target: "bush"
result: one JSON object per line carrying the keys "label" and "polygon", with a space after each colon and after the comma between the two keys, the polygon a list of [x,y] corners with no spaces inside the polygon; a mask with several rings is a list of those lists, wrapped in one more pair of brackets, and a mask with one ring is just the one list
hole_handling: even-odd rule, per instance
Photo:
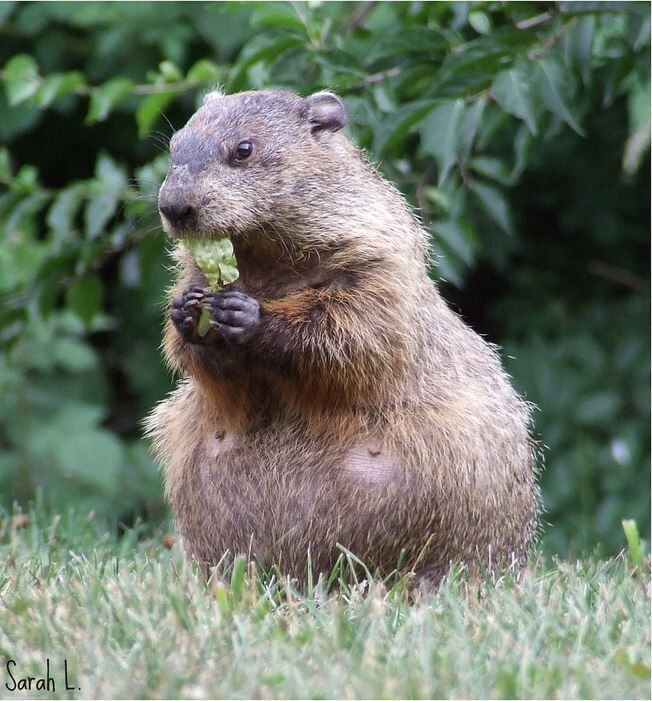
{"label": "bush", "polygon": [[622,547],[619,520],[631,516],[649,530],[649,240],[650,8],[644,3],[177,3],[7,3],[0,6],[3,40],[0,50],[0,184],[0,493],[4,502],[27,501],[39,487],[57,510],[70,501],[129,520],[136,513],[163,514],[158,476],[140,437],[140,420],[171,386],[158,352],[163,291],[170,280],[154,200],[166,167],[167,137],[194,111],[203,92],[219,83],[229,91],[280,85],[304,94],[326,87],[339,91],[348,106],[351,134],[410,199],[433,234],[439,264],[433,271],[448,299],[472,325],[515,357],[506,363],[521,391],[540,407],[536,430],[548,448],[542,483],[550,522],[545,542],[557,552],[601,546],[610,553]]}

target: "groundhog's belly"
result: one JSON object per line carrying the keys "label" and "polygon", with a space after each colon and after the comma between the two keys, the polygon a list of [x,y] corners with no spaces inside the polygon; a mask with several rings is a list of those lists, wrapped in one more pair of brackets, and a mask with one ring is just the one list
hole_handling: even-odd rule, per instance
{"label": "groundhog's belly", "polygon": [[[536,491],[529,466],[527,437],[513,439],[490,424],[480,425],[482,443],[473,431],[451,433],[450,412],[424,407],[422,413],[405,411],[380,425],[377,412],[340,417],[326,415],[323,422],[301,420],[278,403],[265,426],[240,435],[219,428],[219,415],[202,405],[191,384],[183,384],[171,399],[162,405],[149,421],[158,454],[165,466],[167,491],[188,555],[208,565],[216,565],[226,553],[251,556],[286,573],[305,576],[308,552],[314,572],[328,572],[345,547],[372,568],[388,574],[401,562],[406,568],[440,577],[452,562],[480,561],[490,566],[500,561],[523,561],[536,524]],[[506,465],[492,457],[508,454],[522,455],[520,462]]]}
{"label": "groundhog's belly", "polygon": [[224,553],[252,555],[267,564],[273,564],[288,572],[304,570],[309,551],[315,568],[328,570],[341,551],[338,545],[351,550],[360,557],[373,559],[370,566],[395,567],[409,530],[409,515],[396,513],[393,503],[408,487],[403,466],[374,439],[357,440],[342,448],[334,449],[335,441],[326,436],[312,437],[296,426],[295,431],[268,429],[243,438],[221,431],[204,438],[197,447],[192,465],[188,466],[171,496],[175,515],[189,552],[195,558],[209,564],[217,563]]}

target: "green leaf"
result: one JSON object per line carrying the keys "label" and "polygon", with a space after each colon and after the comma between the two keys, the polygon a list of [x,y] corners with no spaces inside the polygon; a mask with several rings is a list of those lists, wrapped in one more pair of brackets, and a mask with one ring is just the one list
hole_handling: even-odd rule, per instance
{"label": "green leaf", "polygon": [[18,3],[14,0],[4,0],[0,5],[0,23],[4,23],[4,22],[11,14],[14,11],[15,7]]}
{"label": "green leaf", "polygon": [[470,267],[474,261],[477,248],[477,237],[473,229],[470,225],[462,223],[460,220],[450,219],[436,222],[430,227],[436,236],[435,242],[441,247],[443,242],[445,248]]}
{"label": "green leaf", "polygon": [[48,211],[46,222],[53,233],[52,239],[53,243],[59,245],[64,242],[75,237],[76,230],[75,223],[75,218],[80,207],[88,191],[88,187],[86,183],[75,183],[61,191],[53,202]]}
{"label": "green leaf", "polygon": [[94,239],[102,233],[106,224],[116,212],[119,202],[119,197],[117,192],[113,191],[106,191],[101,194],[93,198],[87,203],[84,214],[84,219],[87,238]]}
{"label": "green leaf", "polygon": [[35,192],[39,188],[38,175],[38,169],[32,165],[23,165],[19,170],[11,184],[12,190],[21,194],[27,194]]}
{"label": "green leaf", "polygon": [[223,284],[230,284],[236,280],[239,276],[239,272],[237,267],[228,262],[219,262],[218,265],[220,277]]}
{"label": "green leaf", "polygon": [[584,132],[572,112],[570,106],[572,102],[574,90],[571,77],[567,68],[560,63],[556,58],[549,57],[541,60],[535,64],[535,73],[538,77],[536,87],[545,107],[559,117],[581,136],[584,136]]}
{"label": "green leaf", "polygon": [[634,82],[630,90],[627,98],[630,134],[634,132],[641,127],[645,127],[649,125],[651,116],[651,85],[649,75],[646,81],[638,79]]}
{"label": "green leaf", "polygon": [[200,316],[198,321],[197,330],[199,336],[202,337],[206,336],[211,327],[211,314],[204,304],[200,304],[201,308]]}
{"label": "green leaf", "polygon": [[106,224],[115,213],[120,202],[123,190],[128,184],[124,171],[107,154],[101,154],[96,165],[96,179],[92,186],[95,195],[87,204],[84,214],[86,237],[90,239],[96,238],[103,231]]}
{"label": "green leaf", "polygon": [[[7,293],[18,283],[20,276],[16,274],[13,264],[13,257],[7,247],[0,247],[0,295]],[[0,312],[0,319],[2,318],[2,314]],[[1,320],[0,322],[0,328],[2,325]]]}
{"label": "green leaf", "polygon": [[213,84],[220,81],[223,73],[222,69],[215,63],[207,59],[200,59],[189,69],[186,77],[189,81],[202,83]]}
{"label": "green leaf", "polygon": [[136,119],[139,137],[142,138],[148,134],[155,123],[162,115],[165,109],[177,96],[179,92],[165,92],[150,95],[143,100],[139,106],[136,113]]}
{"label": "green leaf", "polygon": [[169,60],[164,60],[159,65],[159,71],[166,82],[177,82],[183,79],[183,73],[176,64]]}
{"label": "green leaf", "polygon": [[38,268],[34,277],[35,285],[34,294],[37,310],[42,317],[47,319],[50,315],[58,298],[58,293],[62,280],[71,273],[79,253],[78,249],[74,246],[69,246],[60,253],[48,256]]}
{"label": "green leaf", "polygon": [[430,111],[428,115],[420,125],[421,143],[425,152],[433,156],[438,166],[438,184],[440,188],[444,183],[451,169],[455,163],[459,148],[462,122],[464,111],[464,101],[458,99],[444,104]]}
{"label": "green leaf", "polygon": [[526,65],[518,62],[514,67],[502,72],[497,75],[492,84],[492,93],[497,104],[505,111],[525,121],[531,133],[537,135],[537,123],[538,111],[537,98],[532,92],[531,86],[532,78]]}
{"label": "green leaf", "polygon": [[440,103],[434,100],[412,102],[404,105],[382,122],[375,136],[374,145],[374,151],[379,154],[390,150],[406,139],[411,132],[413,127],[421,121],[428,112]]}
{"label": "green leaf", "polygon": [[472,184],[470,189],[488,216],[506,233],[511,234],[513,230],[511,212],[508,203],[500,190],[494,186],[475,180]]}
{"label": "green leaf", "polygon": [[42,112],[32,102],[24,103],[14,106],[9,106],[6,90],[0,89],[0,143],[9,143],[19,135],[25,134],[37,124],[42,117]]}
{"label": "green leaf", "polygon": [[121,443],[114,435],[104,429],[91,429],[91,430],[61,433],[58,439],[54,444],[54,456],[63,473],[71,477],[80,479],[92,487],[107,492],[117,491],[122,485],[118,485],[118,479],[124,459],[124,451]]}
{"label": "green leaf", "polygon": [[5,180],[10,180],[12,176],[11,163],[10,155],[8,149],[5,147],[0,147],[0,179]]}
{"label": "green leaf", "polygon": [[482,98],[475,101],[469,106],[465,108],[461,126],[459,154],[465,162],[468,158],[474,146],[479,127],[480,127],[487,103],[486,99]]}
{"label": "green leaf", "polygon": [[36,229],[35,219],[35,215],[50,201],[51,193],[43,190],[35,190],[33,193],[21,199],[11,212],[4,223],[4,230],[11,236],[16,236],[20,237],[25,236],[28,232],[32,232]]}
{"label": "green leaf", "polygon": [[476,230],[470,222],[462,217],[453,216],[442,220],[435,221],[431,226],[434,242],[433,247],[436,252],[435,258],[437,262],[436,274],[439,278],[461,288],[470,266],[474,264],[478,247],[478,238]]}
{"label": "green leaf", "polygon": [[297,31],[305,35],[306,29],[304,24],[293,5],[282,3],[269,3],[254,11],[251,15],[250,23],[252,27],[279,27],[284,29]]}
{"label": "green leaf", "polygon": [[169,165],[169,153],[165,152],[160,154],[152,161],[137,169],[135,172],[138,188],[146,195],[151,197],[156,195],[162,182],[165,178]]}
{"label": "green leaf", "polygon": [[40,83],[40,78],[37,64],[34,58],[27,54],[18,54],[8,61],[5,65],[2,71],[2,76],[5,86],[9,105],[14,106],[31,98],[38,90]]}
{"label": "green leaf", "polygon": [[633,176],[640,168],[644,158],[650,153],[650,125],[649,123],[638,128],[634,133],[629,135],[626,141],[622,161],[622,168],[624,173],[629,176]]}
{"label": "green leaf", "polygon": [[59,295],[59,286],[61,281],[55,274],[42,280],[38,280],[34,294],[36,301],[36,307],[40,315],[46,320],[51,315]]}
{"label": "green leaf", "polygon": [[98,275],[94,273],[89,273],[75,280],[68,288],[66,294],[67,304],[84,323],[89,324],[101,308],[104,290],[102,283]]}
{"label": "green leaf", "polygon": [[434,253],[435,266],[433,271],[437,279],[451,284],[458,288],[463,286],[465,274],[465,267],[458,258],[452,256],[446,251],[444,246],[440,244],[438,251]]}
{"label": "green leaf", "polygon": [[451,198],[447,192],[443,189],[432,186],[424,187],[424,193],[428,201],[432,203],[440,212],[447,213],[451,210]]}
{"label": "green leaf", "polygon": [[506,162],[498,158],[483,156],[475,156],[469,163],[470,169],[479,174],[504,186],[509,186],[513,185],[512,174],[509,167]]}
{"label": "green leaf", "polygon": [[534,36],[527,32],[514,29],[492,32],[491,36],[484,36],[465,44],[463,50],[451,52],[443,62],[437,76],[435,87],[439,96],[465,97],[489,87],[498,72],[510,68],[516,57],[523,53],[533,42]]}
{"label": "green leaf", "polygon": [[369,52],[367,60],[372,62],[391,57],[403,57],[407,55],[426,54],[430,62],[434,55],[442,54],[448,50],[454,41],[452,34],[437,28],[413,26],[408,32],[387,36],[383,35],[379,37]]}
{"label": "green leaf", "polygon": [[[232,242],[227,238],[208,241],[200,238],[186,237],[183,242],[184,247],[192,253],[198,266],[206,278],[210,286],[214,288],[219,288],[235,281],[239,275]],[[207,329],[207,320],[203,324]]]}
{"label": "green leaf", "polygon": [[46,108],[56,100],[73,93],[79,88],[85,84],[85,79],[82,73],[75,71],[73,72],[52,74],[44,78],[35,96],[35,103],[41,108]]}
{"label": "green leaf", "polygon": [[367,74],[356,56],[348,52],[338,49],[332,49],[313,53],[312,59],[330,71],[327,75],[332,75],[332,79],[337,80],[339,86],[346,85],[347,77],[350,84],[364,79]]}
{"label": "green leaf", "polygon": [[565,59],[568,65],[574,66],[579,70],[582,80],[585,85],[589,84],[592,67],[593,51],[593,46],[596,24],[596,17],[591,15],[585,17],[574,27],[568,33],[565,38]]}
{"label": "green leaf", "polygon": [[510,178],[512,184],[516,183],[527,166],[532,148],[535,141],[534,137],[525,123],[521,123],[520,127],[516,131],[514,138],[514,163]]}
{"label": "green leaf", "polygon": [[98,362],[96,354],[88,344],[80,340],[69,337],[64,337],[56,340],[52,348],[52,358],[59,367],[72,373],[88,371],[96,367]]}
{"label": "green leaf", "polygon": [[480,34],[488,34],[491,30],[491,21],[489,17],[485,12],[477,11],[473,11],[469,13],[468,20],[473,29]]}
{"label": "green leaf", "polygon": [[106,119],[114,107],[122,100],[131,93],[133,86],[133,81],[123,77],[119,77],[111,80],[95,88],[91,95],[89,109],[85,121],[86,124],[92,124]]}
{"label": "green leaf", "polygon": [[273,61],[287,51],[304,45],[304,39],[294,36],[269,37],[265,35],[259,35],[244,47],[229,79],[229,86],[231,91],[236,91],[245,88],[245,80],[248,70],[256,64],[262,61]]}
{"label": "green leaf", "polygon": [[57,411],[56,423],[59,430],[63,429],[67,434],[70,430],[79,429],[87,430],[96,428],[103,418],[105,410],[102,406],[85,401],[79,400],[72,400]]}

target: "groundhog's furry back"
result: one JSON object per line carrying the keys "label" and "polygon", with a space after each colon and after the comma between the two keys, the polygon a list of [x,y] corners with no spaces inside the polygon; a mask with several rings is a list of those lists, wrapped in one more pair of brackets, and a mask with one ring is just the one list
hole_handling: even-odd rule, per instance
{"label": "groundhog's furry back", "polygon": [[[170,236],[231,237],[241,277],[222,291],[214,294],[191,256],[178,246],[179,279],[172,293],[164,344],[169,365],[182,376],[178,389],[148,419],[155,451],[165,470],[166,490],[189,555],[210,566],[227,553],[248,555],[300,577],[309,551],[315,572],[329,569],[344,546],[381,573],[391,571],[399,562],[437,580],[454,561],[490,567],[500,561],[522,563],[536,530],[539,501],[528,406],[513,390],[495,351],[448,309],[427,273],[427,235],[396,190],[379,176],[341,131],[346,119],[342,102],[329,92],[304,99],[281,90],[225,95],[214,93],[171,142],[171,167],[158,199],[164,226]],[[197,331],[200,304],[211,308],[212,329],[204,338]]]}

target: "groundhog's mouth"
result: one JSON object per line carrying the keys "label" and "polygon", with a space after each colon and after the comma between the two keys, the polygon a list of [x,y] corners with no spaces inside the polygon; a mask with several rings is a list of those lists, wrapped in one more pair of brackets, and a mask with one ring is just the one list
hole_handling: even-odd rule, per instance
{"label": "groundhog's mouth", "polygon": [[199,231],[194,229],[185,231],[175,232],[172,237],[173,238],[178,241],[197,240],[207,241],[208,242],[219,239],[228,238],[226,235],[220,232],[211,232]]}
{"label": "groundhog's mouth", "polygon": [[176,202],[159,201],[159,211],[163,228],[167,236],[176,241],[190,238],[197,239],[203,239],[209,241],[231,237],[233,232],[227,231],[222,227],[206,226],[206,222],[202,221],[201,209],[191,205],[180,204]]}
{"label": "groundhog's mouth", "polygon": [[162,217],[163,228],[167,236],[174,241],[182,242],[188,240],[202,240],[208,242],[228,238],[234,238],[231,234],[222,230],[212,229],[203,229],[199,227],[181,227],[172,225],[166,221],[166,217]]}

